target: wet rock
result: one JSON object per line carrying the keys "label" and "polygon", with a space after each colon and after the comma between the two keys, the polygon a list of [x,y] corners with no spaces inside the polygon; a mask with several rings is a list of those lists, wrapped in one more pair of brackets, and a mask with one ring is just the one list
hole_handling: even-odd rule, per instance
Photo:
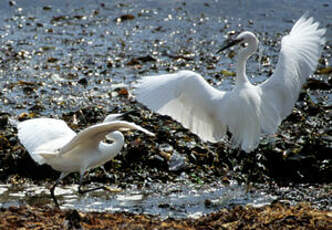
{"label": "wet rock", "polygon": [[82,78],[78,80],[78,83],[82,85],[87,86],[88,82],[89,81],[85,78]]}
{"label": "wet rock", "polygon": [[0,136],[0,148],[1,150],[6,149],[8,149],[10,147],[10,143],[7,139],[6,137],[2,136]]}
{"label": "wet rock", "polygon": [[70,210],[65,213],[65,218],[64,225],[65,229],[83,229],[80,223],[81,222],[81,218],[79,213],[75,210]]}
{"label": "wet rock", "polygon": [[121,96],[128,96],[129,94],[128,90],[126,88],[122,88],[118,90],[118,94]]}
{"label": "wet rock", "polygon": [[135,19],[135,16],[131,14],[123,14],[125,15],[121,15],[121,16],[116,18],[116,19],[113,20],[119,23],[120,22],[121,22],[129,20],[131,20]]}
{"label": "wet rock", "polygon": [[50,59],[49,57],[47,61],[50,63],[54,63],[58,61],[59,59],[54,57],[50,57]]}
{"label": "wet rock", "polygon": [[220,73],[224,76],[228,77],[229,76],[236,76],[236,73],[235,72],[231,72],[226,70],[221,70]]}
{"label": "wet rock", "polygon": [[158,207],[161,208],[170,208],[170,204],[166,203],[162,204],[159,204]]}
{"label": "wet rock", "polygon": [[158,155],[153,155],[148,158],[149,159],[149,163],[152,167],[156,167],[157,168],[163,166],[164,166],[166,161],[165,160],[162,156]]}
{"label": "wet rock", "polygon": [[50,6],[44,6],[42,9],[46,11],[49,11],[53,8]]}
{"label": "wet rock", "polygon": [[183,170],[186,166],[186,158],[178,153],[179,152],[174,151],[168,162],[169,170],[169,171],[176,172]]}
{"label": "wet rock", "polygon": [[149,55],[146,56],[138,57],[137,60],[143,62],[143,63],[148,62],[155,62],[156,60],[156,59]]}
{"label": "wet rock", "polygon": [[15,6],[16,4],[16,2],[12,0],[11,0],[8,2],[10,6]]}
{"label": "wet rock", "polygon": [[330,90],[332,89],[332,85],[323,81],[315,79],[308,79],[305,85],[304,84],[304,88],[309,88],[313,90],[319,90],[317,89],[324,90]]}
{"label": "wet rock", "polygon": [[327,66],[329,67],[323,68],[316,69],[318,70],[314,73],[317,74],[321,74],[319,75],[326,74],[327,75],[332,73],[332,67],[331,66]]}
{"label": "wet rock", "polygon": [[162,152],[170,153],[171,154],[174,150],[173,146],[172,146],[168,144],[163,144],[159,145],[159,151]]}
{"label": "wet rock", "polygon": [[134,58],[132,59],[126,64],[131,66],[140,65],[140,63],[138,59],[136,58]]}
{"label": "wet rock", "polygon": [[112,60],[108,60],[106,66],[107,64],[107,68],[112,68],[113,67],[113,63]]}
{"label": "wet rock", "polygon": [[29,95],[31,95],[34,91],[35,90],[31,87],[24,87],[23,90],[24,94]]}
{"label": "wet rock", "polygon": [[68,19],[68,16],[61,15],[59,16],[54,16],[51,21],[51,24],[55,24],[56,22],[63,21]]}
{"label": "wet rock", "polygon": [[1,129],[6,126],[7,126],[9,117],[7,114],[0,114],[0,129]]}

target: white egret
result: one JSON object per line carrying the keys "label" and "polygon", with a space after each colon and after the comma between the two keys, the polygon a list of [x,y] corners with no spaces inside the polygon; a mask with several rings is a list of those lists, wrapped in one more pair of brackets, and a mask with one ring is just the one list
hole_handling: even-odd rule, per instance
{"label": "white egret", "polygon": [[290,114],[296,102],[301,88],[307,77],[313,73],[317,65],[321,52],[321,46],[325,41],[324,36],[326,29],[319,29],[319,23],[314,21],[311,17],[302,16],[295,24],[288,35],[282,38],[278,63],[273,75],[262,84],[254,85],[250,83],[246,74],[246,63],[248,59],[258,49],[258,40],[252,32],[242,32],[231,42],[218,51],[220,51],[237,44],[245,45],[239,52],[236,68],[236,80],[235,87],[230,91],[217,90],[211,86],[197,73],[190,71],[181,71],[176,73],[145,77],[139,80],[135,87],[136,99],[150,109],[163,115],[168,115],[199,136],[203,141],[218,142],[224,137],[227,129],[232,133],[232,143],[246,152],[251,152],[258,146],[260,135],[265,134],[271,134],[275,133],[282,120]]}
{"label": "white egret", "polygon": [[[112,114],[107,116],[103,123],[91,126],[81,131],[77,134],[62,120],[47,118],[38,118],[28,120],[18,123],[18,136],[20,141],[27,150],[34,161],[41,165],[46,163],[56,170],[62,173],[54,185],[50,189],[51,195],[57,207],[60,207],[54,195],[54,190],[61,180],[72,172],[80,172],[79,192],[82,193],[106,187],[99,187],[83,191],[81,188],[84,174],[87,170],[101,166],[108,161],[114,158],[120,151],[124,144],[124,135],[118,130],[127,129],[136,129],[141,131],[150,136],[155,136],[151,132],[133,123],[116,120],[120,118],[122,114]],[[110,144],[103,142],[105,137],[113,142]]]}

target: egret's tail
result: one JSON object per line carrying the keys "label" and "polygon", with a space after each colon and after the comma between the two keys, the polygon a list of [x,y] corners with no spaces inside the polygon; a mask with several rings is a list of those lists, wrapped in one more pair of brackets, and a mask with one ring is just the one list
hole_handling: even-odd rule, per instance
{"label": "egret's tail", "polygon": [[57,156],[58,152],[49,151],[37,150],[31,153],[30,154],[30,155],[34,161],[38,163],[40,165],[44,164],[49,159],[53,158]]}

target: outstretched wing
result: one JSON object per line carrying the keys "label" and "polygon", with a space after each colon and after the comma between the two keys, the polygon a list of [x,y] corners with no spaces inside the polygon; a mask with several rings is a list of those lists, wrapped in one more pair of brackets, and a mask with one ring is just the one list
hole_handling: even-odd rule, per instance
{"label": "outstretched wing", "polygon": [[49,118],[35,118],[37,119],[32,119],[21,122],[17,124],[18,132],[18,136],[20,141],[27,150],[32,158],[38,163],[41,164],[45,163],[45,161],[41,154],[47,154],[56,153],[56,150],[62,147],[70,141],[76,134],[73,130],[69,128],[65,122],[61,120]]}
{"label": "outstretched wing", "polygon": [[321,46],[325,41],[324,36],[326,29],[319,29],[319,22],[314,22],[313,18],[306,18],[306,16],[302,16],[295,24],[289,34],[282,38],[281,49],[277,66],[273,75],[266,81],[262,84],[258,86],[261,90],[262,106],[261,111],[263,116],[270,119],[263,126],[264,131],[270,133],[275,132],[278,126],[283,119],[290,114],[294,105],[298,98],[301,88],[307,77],[313,73],[317,65],[321,52]]}
{"label": "outstretched wing", "polygon": [[206,82],[201,75],[191,71],[181,71],[176,73],[157,76],[151,76],[140,79],[135,87],[135,92],[137,100],[148,107],[150,109],[160,114],[170,116],[179,122],[185,127],[189,129],[200,137],[204,141],[218,142],[225,134],[227,126],[219,119],[217,108],[220,107],[220,99],[224,96],[225,92],[215,89]]}
{"label": "outstretched wing", "polygon": [[100,142],[104,139],[106,135],[112,132],[119,130],[123,128],[131,129],[135,129],[143,132],[148,135],[152,136],[156,136],[153,133],[147,130],[140,126],[130,122],[122,121],[114,121],[110,122],[106,122],[99,124],[94,125],[87,128],[78,133],[70,142],[61,148],[60,153],[61,154],[65,154],[70,151],[79,146],[83,145],[88,146],[91,148],[98,146]]}

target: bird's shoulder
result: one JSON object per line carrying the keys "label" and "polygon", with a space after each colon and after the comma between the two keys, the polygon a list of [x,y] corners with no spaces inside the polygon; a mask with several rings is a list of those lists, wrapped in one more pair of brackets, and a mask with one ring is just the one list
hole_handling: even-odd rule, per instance
{"label": "bird's shoulder", "polygon": [[189,70],[179,70],[181,71],[177,72],[177,75],[183,79],[193,80],[198,81],[205,81],[202,75],[196,72]]}

